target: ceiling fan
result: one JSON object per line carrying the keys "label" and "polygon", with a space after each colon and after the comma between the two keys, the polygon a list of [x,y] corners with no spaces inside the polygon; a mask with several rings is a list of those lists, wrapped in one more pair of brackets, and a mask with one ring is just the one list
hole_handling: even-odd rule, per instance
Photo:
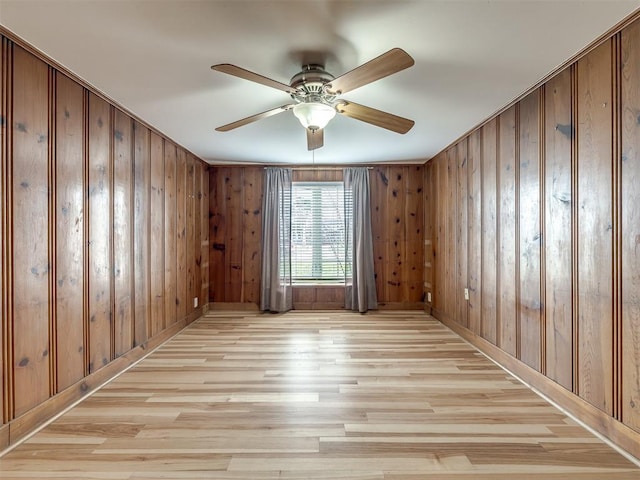
{"label": "ceiling fan", "polygon": [[286,92],[291,96],[293,102],[216,128],[216,131],[225,132],[250,123],[290,110],[299,120],[307,132],[308,149],[312,150],[322,147],[324,143],[323,130],[336,113],[402,134],[407,132],[414,126],[414,121],[339,98],[343,94],[410,67],[415,63],[412,57],[400,48],[395,48],[336,78],[324,69],[324,65],[314,64],[304,65],[301,71],[292,77],[288,85],[231,64],[220,64],[210,67],[214,70],[261,84]]}

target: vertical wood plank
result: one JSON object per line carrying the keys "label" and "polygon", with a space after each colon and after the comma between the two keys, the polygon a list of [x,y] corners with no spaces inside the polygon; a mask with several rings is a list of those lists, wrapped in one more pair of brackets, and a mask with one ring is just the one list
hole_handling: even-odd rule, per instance
{"label": "vertical wood plank", "polygon": [[457,176],[457,190],[456,205],[457,215],[456,242],[455,246],[456,254],[456,273],[457,277],[456,286],[456,316],[458,323],[468,328],[468,301],[465,296],[465,291],[468,287],[468,273],[467,266],[468,244],[468,175],[467,152],[467,140],[466,138],[458,142],[455,151],[457,166],[456,172]]}
{"label": "vertical wood plank", "polygon": [[200,300],[200,304],[208,303],[209,281],[210,272],[209,267],[209,247],[210,243],[209,238],[209,167],[203,164],[202,171],[202,188],[201,211],[200,221],[201,223],[201,232],[202,244],[200,252],[201,258],[201,288],[199,294]]}
{"label": "vertical wood plank", "polygon": [[194,220],[194,176],[195,160],[192,155],[187,154],[187,171],[186,190],[187,198],[186,213],[187,235],[187,248],[186,252],[187,258],[187,305],[186,309],[187,315],[193,312],[193,299],[195,291],[195,263],[196,253]]}
{"label": "vertical wood plank", "polygon": [[434,275],[436,279],[435,290],[435,294],[433,299],[433,308],[443,314],[446,310],[446,267],[448,260],[446,253],[446,246],[447,232],[446,228],[447,210],[447,202],[446,189],[448,188],[447,181],[447,172],[448,168],[446,151],[433,159],[436,170],[436,188],[434,192],[437,200],[437,208],[435,215],[434,222],[436,226],[435,232],[434,251]]}
{"label": "vertical wood plank", "polygon": [[545,287],[546,291],[545,316],[547,324],[546,333],[546,375],[569,390],[572,389],[573,377],[572,280],[572,220],[571,216],[572,204],[572,176],[571,172],[572,140],[575,134],[575,127],[572,120],[571,73],[570,69],[566,69],[548,82],[545,88],[545,245],[546,264]]}
{"label": "vertical wood plank", "polygon": [[84,190],[84,140],[84,91],[81,86],[64,75],[57,74],[56,85],[56,200],[56,249],[55,254],[56,296],[55,301],[56,317],[57,391],[63,390],[83,377],[85,369],[84,360],[84,268],[85,264],[84,251]]}
{"label": "vertical wood plank", "polygon": [[244,294],[242,302],[259,303],[261,264],[262,260],[261,249],[262,206],[264,169],[260,167],[245,167],[243,182],[244,201],[243,218],[243,230],[244,234],[243,243],[243,280],[242,278]]}
{"label": "vertical wood plank", "polygon": [[154,336],[164,329],[164,239],[165,235],[164,222],[164,165],[163,138],[151,131],[150,145],[151,181],[150,218],[150,230],[151,234],[150,243],[150,262],[151,314],[151,328],[150,337]]}
{"label": "vertical wood plank", "polygon": [[176,247],[177,269],[176,291],[177,319],[182,319],[186,316],[187,308],[187,275],[186,252],[186,206],[187,202],[186,183],[186,152],[179,148],[177,151],[176,166],[176,207],[177,211],[176,220]]}
{"label": "vertical wood plank", "polygon": [[406,183],[406,196],[404,216],[406,222],[404,243],[405,242],[403,266],[403,278],[405,287],[402,294],[402,302],[417,303],[424,301],[423,275],[424,267],[424,187],[424,166],[419,166],[406,166],[404,175]]}
{"label": "vertical wood plank", "polygon": [[195,308],[196,303],[199,305],[201,301],[200,296],[202,288],[202,270],[201,266],[202,262],[202,198],[203,200],[202,190],[203,164],[199,160],[195,160],[194,167],[194,238],[194,287],[192,304]]}
{"label": "vertical wood plank", "polygon": [[457,309],[458,293],[456,273],[457,263],[456,241],[457,205],[457,161],[455,147],[451,147],[446,153],[447,163],[447,172],[446,179],[447,191],[446,208],[444,212],[445,218],[446,233],[445,262],[445,310],[448,316],[455,321],[459,322],[457,315]]}
{"label": "vertical wood plank", "polygon": [[133,121],[127,114],[115,109],[113,140],[114,144],[113,213],[113,255],[114,301],[115,309],[114,314],[115,342],[114,347],[115,357],[120,356],[130,350],[133,345],[133,310],[132,293],[133,289],[132,254],[132,211]]}
{"label": "vertical wood plank", "polygon": [[424,274],[424,292],[425,312],[430,314],[433,303],[433,295],[435,290],[434,257],[435,214],[437,207],[437,199],[435,193],[435,171],[434,162],[430,161],[425,164],[424,171]]}
{"label": "vertical wood plank", "polygon": [[214,302],[221,302],[225,301],[225,284],[226,242],[225,238],[226,224],[225,220],[226,210],[226,196],[224,192],[224,184],[225,172],[223,167],[213,167],[210,172],[210,215],[211,219],[210,226],[210,250],[209,261],[211,270],[209,301]]}
{"label": "vertical wood plank", "polygon": [[482,308],[481,329],[482,337],[494,344],[498,345],[498,338],[497,334],[499,282],[498,257],[498,244],[499,240],[498,229],[498,184],[497,171],[498,167],[497,154],[498,129],[497,120],[493,119],[483,126],[481,130],[482,150],[481,168],[482,182],[482,271],[481,281],[482,287]]}
{"label": "vertical wood plank", "polygon": [[600,46],[578,61],[577,67],[578,83],[578,232],[578,278],[579,300],[578,314],[579,330],[579,378],[578,387],[580,396],[595,406],[610,414],[612,413],[613,366],[612,357],[612,303],[613,299],[612,284],[613,219],[612,214],[612,114],[611,41]]}
{"label": "vertical wood plank", "polygon": [[112,317],[111,294],[111,234],[110,215],[111,201],[110,194],[112,157],[111,153],[111,105],[95,95],[89,94],[89,157],[88,161],[89,175],[88,201],[89,227],[89,341],[89,373],[94,372],[111,361],[111,327]]}
{"label": "vertical wood plank", "polygon": [[638,188],[640,184],[640,91],[637,87],[640,83],[640,22],[636,21],[630,26],[624,29],[621,36],[622,48],[621,100],[622,121],[621,130],[622,135],[621,196],[622,208],[621,227],[622,249],[622,292],[622,383],[621,387],[622,405],[622,420],[624,424],[640,432],[640,248],[640,192]]}
{"label": "vertical wood plank", "polygon": [[150,326],[151,302],[150,267],[151,263],[150,248],[151,232],[150,227],[151,189],[150,136],[149,129],[136,122],[134,126],[134,140],[135,144],[134,157],[134,220],[133,224],[134,246],[134,303],[135,307],[134,324],[134,345],[141,345],[149,339],[151,330]]}
{"label": "vertical wood plank", "polygon": [[541,371],[541,255],[540,154],[540,89],[537,89],[520,101],[519,144],[519,207],[518,211],[519,233],[519,262],[520,300],[519,305],[520,327],[520,359],[536,370]]}
{"label": "vertical wood plank", "polygon": [[164,235],[165,240],[164,245],[164,268],[165,272],[164,287],[164,327],[166,328],[176,322],[176,281],[177,277],[176,242],[176,153],[176,149],[175,145],[165,139],[164,146]]}
{"label": "vertical wood plank", "polygon": [[623,347],[622,330],[622,267],[621,263],[622,253],[621,224],[622,211],[621,204],[622,195],[621,187],[622,127],[621,104],[621,81],[622,59],[621,34],[619,33],[611,37],[611,68],[610,72],[612,88],[611,128],[612,142],[611,148],[612,168],[612,233],[613,237],[612,246],[613,267],[612,272],[612,295],[613,299],[612,326],[613,349],[612,354],[613,373],[612,384],[612,417],[620,421],[623,401],[621,396],[623,377],[622,351]]}
{"label": "vertical wood plank", "polygon": [[482,203],[481,188],[482,176],[481,149],[482,145],[481,138],[482,130],[476,130],[468,137],[468,150],[467,154],[468,170],[468,257],[469,319],[468,326],[471,331],[477,334],[481,334],[482,296],[482,285],[481,281],[482,267]]}
{"label": "vertical wood plank", "polygon": [[499,164],[498,185],[499,207],[499,267],[500,288],[498,310],[499,346],[509,354],[516,356],[517,329],[516,306],[516,224],[517,220],[516,201],[516,148],[515,144],[516,126],[516,105],[499,115]]}
{"label": "vertical wood plank", "polygon": [[406,222],[404,216],[406,196],[405,191],[405,172],[403,166],[388,166],[388,184],[384,190],[386,205],[387,221],[382,230],[382,239],[386,247],[385,260],[383,264],[384,294],[381,302],[401,302],[404,279],[402,274],[406,255],[403,240],[406,235]]}
{"label": "vertical wood plank", "polygon": [[228,169],[228,174],[224,180],[224,185],[226,197],[226,206],[225,219],[226,231],[225,240],[226,248],[225,265],[226,279],[225,298],[227,302],[241,302],[243,294],[242,273],[243,237],[243,203],[242,189],[244,168],[234,168]]}
{"label": "vertical wood plank", "polygon": [[46,64],[15,45],[13,69],[13,114],[12,177],[13,253],[12,261],[13,277],[13,343],[14,412],[17,417],[49,397],[49,287],[50,263],[48,245],[49,196],[48,173],[48,68]]}
{"label": "vertical wood plank", "polygon": [[[10,378],[12,366],[10,359],[12,355],[11,346],[7,340],[10,333],[10,326],[12,315],[10,309],[10,294],[8,286],[12,283],[10,275],[10,270],[5,264],[6,259],[11,257],[11,253],[8,238],[7,224],[9,220],[9,208],[1,208],[0,213],[0,425],[5,423],[9,420],[10,400]],[[11,53],[11,47],[7,39],[0,35],[0,198],[3,205],[10,205],[8,193],[11,187],[8,183],[9,162],[7,156],[8,150],[7,125],[12,124],[8,109],[8,98],[7,92],[11,83],[11,76],[10,71],[12,63],[9,57]]]}

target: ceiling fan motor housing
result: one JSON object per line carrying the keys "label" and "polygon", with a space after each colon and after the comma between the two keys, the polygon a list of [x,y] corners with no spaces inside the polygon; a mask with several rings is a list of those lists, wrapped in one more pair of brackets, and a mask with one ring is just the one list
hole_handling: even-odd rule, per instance
{"label": "ceiling fan motor housing", "polygon": [[293,99],[303,103],[315,102],[316,103],[324,103],[331,106],[335,99],[335,95],[328,95],[323,86],[329,83],[336,77],[325,71],[323,65],[313,64],[303,66],[302,70],[291,78],[290,83],[291,87],[295,88],[300,93],[291,95]]}

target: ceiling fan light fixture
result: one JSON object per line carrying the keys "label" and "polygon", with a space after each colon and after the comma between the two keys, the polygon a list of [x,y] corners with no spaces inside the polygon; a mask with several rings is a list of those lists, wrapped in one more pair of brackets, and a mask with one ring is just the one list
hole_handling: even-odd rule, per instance
{"label": "ceiling fan light fixture", "polygon": [[315,130],[325,128],[326,126],[336,114],[336,110],[332,107],[323,103],[315,102],[310,102],[306,103],[299,103],[293,107],[293,112],[303,126],[307,129]]}

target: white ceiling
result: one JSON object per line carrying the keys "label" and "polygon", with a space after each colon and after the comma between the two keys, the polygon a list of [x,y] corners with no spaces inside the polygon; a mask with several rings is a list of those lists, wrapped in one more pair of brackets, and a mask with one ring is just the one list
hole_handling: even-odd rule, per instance
{"label": "white ceiling", "polygon": [[[0,23],[195,154],[212,163],[252,162],[263,163],[324,163],[423,162],[509,102],[640,6],[640,1],[622,0],[489,1],[485,0],[400,1],[238,0],[225,1],[151,0],[0,0]],[[307,152],[305,131],[290,111],[225,133],[214,132],[216,127],[287,103],[291,99],[283,92],[210,70],[211,64],[231,63],[285,83],[300,69],[303,57],[310,61],[323,52],[327,70],[337,76],[395,47],[404,48],[415,60],[415,66],[346,94],[349,100],[415,120],[415,127],[404,136],[338,115],[325,130],[325,146],[314,153]]]}

